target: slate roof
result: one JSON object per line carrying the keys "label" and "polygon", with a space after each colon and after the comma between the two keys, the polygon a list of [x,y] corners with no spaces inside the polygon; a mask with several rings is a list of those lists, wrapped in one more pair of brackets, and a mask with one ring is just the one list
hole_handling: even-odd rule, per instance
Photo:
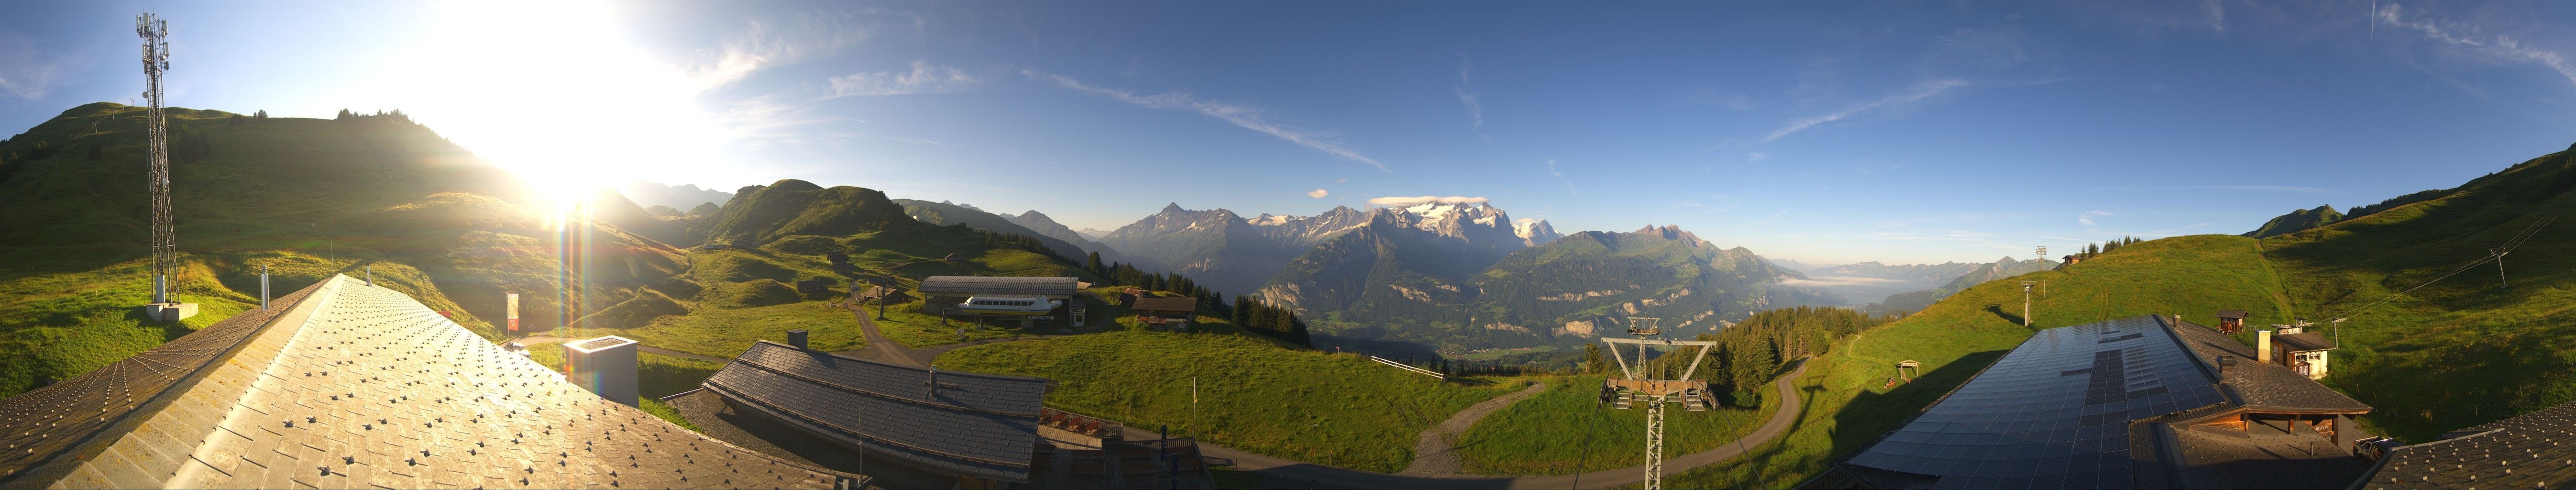
{"label": "slate roof", "polygon": [[918,288],[920,292],[932,294],[967,295],[989,294],[1002,295],[1036,295],[1064,299],[1072,297],[1079,288],[1078,279],[1073,277],[1003,277],[981,276],[932,276],[923,279]]}
{"label": "slate roof", "polygon": [[1193,297],[1156,297],[1154,298],[1138,298],[1132,308],[1139,311],[1191,313],[1197,309],[1197,299]]}
{"label": "slate roof", "polygon": [[2275,335],[2273,341],[2283,346],[2287,352],[2302,352],[2328,350],[2336,349],[2332,341],[2323,334],[2318,332],[2304,332],[2284,335]]}
{"label": "slate roof", "polygon": [[2576,401],[2518,416],[2465,429],[2468,435],[2397,448],[2384,457],[2372,473],[2354,484],[2357,488],[2374,489],[2421,488],[2565,488],[2576,485]]}
{"label": "slate roof", "polygon": [[[761,340],[701,384],[708,390],[815,435],[908,461],[919,467],[1001,481],[1027,482],[1034,448],[1038,445],[1037,420],[1050,383],[1047,379],[954,372],[940,372],[809,351]],[[935,377],[936,395],[930,384]]]}
{"label": "slate roof", "polygon": [[[104,487],[537,488],[787,487],[830,488],[858,483],[856,476],[802,467],[698,435],[637,409],[601,399],[521,355],[508,353],[399,292],[338,275],[303,292],[274,318],[257,319],[259,326],[204,330],[173,342],[223,352],[185,373],[159,395],[135,393],[130,408],[108,410],[103,430],[38,432],[81,441],[12,475],[5,487],[100,488]],[[158,357],[137,356],[100,370],[112,374],[154,370]],[[31,403],[52,403],[68,390],[29,392]],[[85,410],[75,402],[58,404],[60,411]],[[28,430],[23,419],[12,417],[13,429]],[[11,397],[10,411],[27,408]]]}
{"label": "slate roof", "polygon": [[2238,361],[2224,374],[2226,387],[2244,406],[2278,412],[2351,413],[2371,411],[2371,407],[2299,374],[2287,367],[2257,362],[2258,354],[2253,348],[2212,328],[2188,322],[2183,322],[2174,330],[2181,340],[2195,352],[2198,360],[2207,363],[2219,356],[2235,357]]}
{"label": "slate roof", "polygon": [[[2244,410],[2324,415],[2367,412],[2371,409],[2282,367],[2252,362],[2252,348],[2206,327],[2144,315],[2101,322],[2042,330],[1900,427],[1838,464],[1841,478],[1855,479],[1875,488],[2014,488],[2299,487],[2341,484],[2361,471],[2359,464],[2337,464],[2342,452],[2319,457],[2314,448],[2336,445],[2315,433],[2284,430],[2278,435],[2216,434],[2190,424]],[[2221,376],[2210,359],[2220,355],[2247,357]],[[2273,469],[2308,469],[2309,473],[2272,474]]]}

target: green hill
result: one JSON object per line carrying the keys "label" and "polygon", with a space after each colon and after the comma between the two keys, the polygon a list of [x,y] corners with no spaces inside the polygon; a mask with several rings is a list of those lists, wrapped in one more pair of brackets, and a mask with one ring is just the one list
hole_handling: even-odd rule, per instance
{"label": "green hill", "polygon": [[2257,229],[2241,235],[2256,238],[2267,238],[2329,225],[2346,218],[2343,214],[2334,209],[2331,205],[2322,205],[2316,209],[2295,210],[2287,214],[2273,218]]}
{"label": "green hill", "polygon": [[[1285,349],[1255,336],[1176,333],[1116,332],[974,346],[947,353],[938,359],[940,369],[1046,377],[1058,382],[1046,399],[1049,406],[1106,418],[1149,430],[1168,423],[1176,435],[1189,435],[1195,404],[1197,435],[1215,444],[1312,463],[1383,472],[1398,471],[1414,458],[1411,450],[1419,433],[1465,407],[1523,386],[1512,382],[1473,386],[1450,383],[1376,363],[1356,355]],[[1198,393],[1192,394],[1192,379],[1198,380]]]}
{"label": "green hill", "polygon": [[[2167,238],[2129,245],[2060,270],[2026,274],[2013,279],[2036,281],[2035,329],[2148,313],[2178,313],[2205,324],[2216,309],[2249,309],[2257,325],[2345,317],[2333,375],[2322,382],[2377,408],[2360,421],[2372,432],[2420,443],[2445,432],[2576,399],[2576,297],[2576,230],[2562,224],[2543,228],[2505,263],[2511,287],[2499,287],[2491,264],[2478,264],[2493,247],[2576,205],[2576,153],[2563,152],[2540,157],[2453,188],[2400,196],[2332,224],[2264,239],[2208,235]],[[2012,281],[1993,281],[1970,288],[1896,323],[1869,330],[1836,347],[1799,385],[1817,395],[1800,423],[1781,443],[1757,449],[1747,463],[1705,468],[1673,478],[1676,487],[1780,487],[1797,483],[1834,458],[1854,451],[1962,382],[2030,334],[2015,322],[2019,287]],[[1892,363],[1908,358],[1924,362],[1926,377],[1914,384],[1883,388]],[[2359,308],[2410,288],[2409,293],[2368,310]],[[2412,289],[2463,269],[2463,274]]]}

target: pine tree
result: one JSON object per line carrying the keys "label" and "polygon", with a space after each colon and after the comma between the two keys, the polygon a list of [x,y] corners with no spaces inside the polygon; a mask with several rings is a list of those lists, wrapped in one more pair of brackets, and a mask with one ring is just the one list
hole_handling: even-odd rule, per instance
{"label": "pine tree", "polygon": [[1599,344],[1593,343],[1587,343],[1584,347],[1584,353],[1582,358],[1584,373],[1589,374],[1595,374],[1607,371],[1603,364],[1605,360]]}
{"label": "pine tree", "polygon": [[1095,275],[1106,276],[1103,266],[1101,255],[1095,251],[1088,253],[1084,269],[1091,272]]}

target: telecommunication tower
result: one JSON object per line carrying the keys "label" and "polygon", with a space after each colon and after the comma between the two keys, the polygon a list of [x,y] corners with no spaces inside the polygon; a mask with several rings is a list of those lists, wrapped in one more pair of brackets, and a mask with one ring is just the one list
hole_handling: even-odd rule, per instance
{"label": "telecommunication tower", "polygon": [[170,68],[167,22],[150,13],[137,16],[135,33],[143,39],[141,58],[148,83],[143,96],[148,106],[147,129],[147,185],[151,199],[150,237],[153,288],[151,304],[145,308],[156,320],[173,321],[193,315],[195,305],[178,303],[169,294],[177,267],[172,204],[170,194],[171,179],[167,143],[167,126],[163,106],[162,74]]}
{"label": "telecommunication tower", "polygon": [[2039,260],[2047,260],[2048,249],[2044,244],[2036,247],[2036,255]]}
{"label": "telecommunication tower", "polygon": [[[1630,332],[1641,337],[1635,339],[1601,338],[1622,369],[1623,378],[1605,380],[1599,399],[1622,409],[1629,409],[1634,401],[1647,403],[1646,460],[1643,489],[1658,490],[1662,489],[1665,404],[1682,403],[1688,411],[1705,411],[1714,406],[1714,396],[1704,381],[1690,379],[1717,341],[1678,341],[1647,338],[1660,334],[1654,324],[1659,318],[1631,318]],[[1701,350],[1686,368],[1680,379],[1648,379],[1644,371],[1648,345],[1683,346],[1702,346]],[[1619,344],[1637,344],[1641,360],[1636,369],[1631,369],[1617,349]]]}

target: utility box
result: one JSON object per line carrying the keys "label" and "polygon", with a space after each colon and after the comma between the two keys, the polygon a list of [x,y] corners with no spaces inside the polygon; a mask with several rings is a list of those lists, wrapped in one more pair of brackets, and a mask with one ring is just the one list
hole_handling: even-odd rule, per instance
{"label": "utility box", "polygon": [[604,398],[631,406],[639,406],[638,361],[637,350],[640,342],[617,336],[607,336],[591,339],[570,341],[565,344],[567,380]]}
{"label": "utility box", "polygon": [[155,303],[145,305],[144,309],[147,317],[155,321],[166,322],[176,322],[194,316],[198,313],[198,303]]}

